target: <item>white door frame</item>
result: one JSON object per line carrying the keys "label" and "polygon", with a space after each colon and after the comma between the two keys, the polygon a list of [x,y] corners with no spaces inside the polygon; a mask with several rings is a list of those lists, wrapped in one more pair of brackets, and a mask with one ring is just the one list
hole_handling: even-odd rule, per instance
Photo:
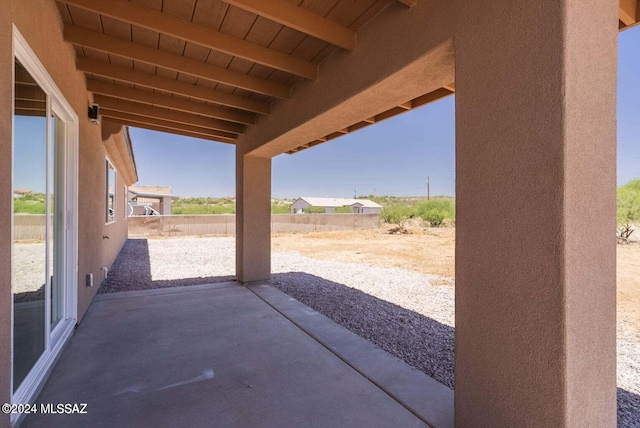
{"label": "white door frame", "polygon": [[[66,141],[64,158],[65,173],[65,194],[64,198],[65,210],[65,256],[63,278],[64,289],[63,318],[54,329],[50,332],[50,290],[45,289],[45,306],[46,310],[45,323],[45,350],[19,387],[13,393],[13,301],[11,310],[12,334],[11,345],[12,349],[11,380],[12,403],[28,403],[33,401],[36,397],[66,342],[72,334],[77,322],[78,264],[78,156],[79,120],[75,112],[17,28],[13,24],[13,58],[18,60],[31,75],[47,95],[47,139],[52,138],[49,119],[52,112],[65,122]],[[14,414],[11,419],[14,424],[20,415]],[[15,74],[12,80],[15,88]],[[12,216],[12,237],[14,225]],[[11,144],[15,144],[13,135]],[[15,165],[12,165],[12,176]],[[11,99],[15,99],[14,93]]]}

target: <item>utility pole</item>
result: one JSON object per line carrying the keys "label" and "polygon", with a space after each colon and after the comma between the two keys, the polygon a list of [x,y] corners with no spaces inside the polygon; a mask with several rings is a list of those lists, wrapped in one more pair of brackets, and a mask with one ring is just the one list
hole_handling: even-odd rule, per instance
{"label": "utility pole", "polygon": [[374,187],[373,192],[374,199],[376,196],[376,190]]}
{"label": "utility pole", "polygon": [[357,190],[354,190],[354,199],[357,199]]}
{"label": "utility pole", "polygon": [[428,175],[426,182],[427,190],[427,199],[430,200],[430,179]]}

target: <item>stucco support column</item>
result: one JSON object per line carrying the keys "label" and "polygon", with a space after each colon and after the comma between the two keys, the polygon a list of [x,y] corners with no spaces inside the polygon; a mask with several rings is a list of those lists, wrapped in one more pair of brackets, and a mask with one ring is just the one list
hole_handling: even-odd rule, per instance
{"label": "stucco support column", "polygon": [[163,197],[161,200],[161,214],[164,215],[171,215],[172,213],[172,203],[173,199],[169,197]]}
{"label": "stucco support column", "polygon": [[515,0],[507,2],[465,1],[456,35],[456,162],[457,186],[455,415],[457,427],[508,427],[521,426],[554,427],[616,427],[615,231],[617,2],[609,0]]}
{"label": "stucco support column", "polygon": [[270,239],[271,215],[271,159],[255,157],[244,155],[241,148],[237,146],[236,153],[236,274],[238,281],[245,283],[260,281],[269,279],[271,271],[271,243]]}
{"label": "stucco support column", "polygon": [[[11,322],[12,300],[11,286],[12,216],[12,123],[13,85],[12,78],[13,74],[12,47],[12,6],[10,2],[0,14],[0,173],[2,177],[0,181],[0,403],[10,402],[11,394]],[[10,426],[9,415],[0,413],[0,427]]]}

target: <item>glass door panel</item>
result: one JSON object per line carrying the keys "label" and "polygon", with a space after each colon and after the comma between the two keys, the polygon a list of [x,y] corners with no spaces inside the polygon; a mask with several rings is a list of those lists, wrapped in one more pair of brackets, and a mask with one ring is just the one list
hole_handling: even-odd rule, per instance
{"label": "glass door panel", "polygon": [[[14,167],[13,172],[14,220],[12,287],[14,306],[13,341],[13,385],[15,391],[25,378],[45,349],[45,293],[49,270],[47,260],[47,170],[47,95],[20,63],[17,59],[15,65]],[[32,231],[22,236],[18,231]]]}
{"label": "glass door panel", "polygon": [[50,192],[49,199],[49,226],[50,230],[48,243],[49,253],[49,264],[51,271],[49,275],[51,284],[50,290],[51,330],[55,328],[64,315],[64,254],[65,231],[64,218],[65,212],[64,177],[63,172],[65,140],[65,123],[53,113],[51,117],[50,127],[51,131],[51,142],[49,162],[49,186]]}

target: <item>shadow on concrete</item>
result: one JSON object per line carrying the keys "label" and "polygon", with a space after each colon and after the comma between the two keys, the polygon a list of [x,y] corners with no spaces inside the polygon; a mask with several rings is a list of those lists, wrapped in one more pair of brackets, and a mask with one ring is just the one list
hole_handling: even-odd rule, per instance
{"label": "shadow on concrete", "polygon": [[224,282],[235,281],[235,275],[185,278],[166,280],[152,280],[151,267],[148,243],[147,239],[128,239],[122,249],[109,271],[107,279],[103,281],[98,291],[99,294],[138,290],[143,290],[174,287],[186,286]]}
{"label": "shadow on concrete", "polygon": [[[381,348],[448,387],[454,390],[454,328],[420,314],[345,285],[303,272],[274,273],[269,283],[292,297]],[[102,284],[98,293],[109,293],[125,291],[175,287],[233,281],[235,276],[203,277],[156,281],[152,280],[148,244],[146,239],[129,239],[111,268],[109,276]],[[640,427],[640,395],[618,387],[617,392],[618,414],[618,427]]]}

